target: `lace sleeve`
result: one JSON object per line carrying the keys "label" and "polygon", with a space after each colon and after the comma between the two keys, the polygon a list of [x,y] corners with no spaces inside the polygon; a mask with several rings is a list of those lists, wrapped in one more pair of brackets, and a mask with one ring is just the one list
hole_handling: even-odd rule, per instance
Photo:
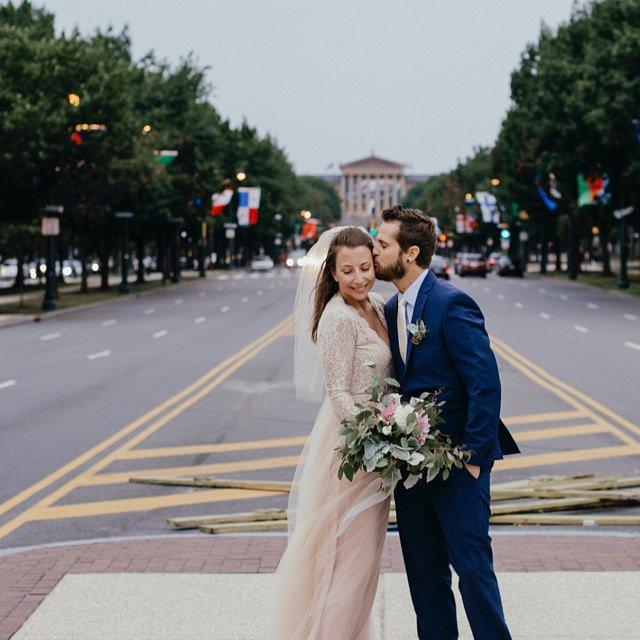
{"label": "lace sleeve", "polygon": [[356,345],[356,326],[353,318],[344,313],[326,310],[319,325],[318,338],[326,391],[336,413],[341,420],[356,414],[357,410],[353,397],[349,391]]}

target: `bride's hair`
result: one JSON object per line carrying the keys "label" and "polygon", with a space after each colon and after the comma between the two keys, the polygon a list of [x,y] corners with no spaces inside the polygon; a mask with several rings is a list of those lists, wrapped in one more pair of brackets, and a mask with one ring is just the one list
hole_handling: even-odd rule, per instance
{"label": "bride's hair", "polygon": [[325,308],[330,299],[338,292],[338,284],[333,276],[336,268],[336,255],[341,247],[355,248],[360,246],[364,246],[373,249],[373,241],[370,235],[362,228],[353,226],[344,228],[334,236],[329,247],[327,255],[318,275],[315,288],[315,300],[311,328],[312,341],[317,342],[317,332],[320,319]]}

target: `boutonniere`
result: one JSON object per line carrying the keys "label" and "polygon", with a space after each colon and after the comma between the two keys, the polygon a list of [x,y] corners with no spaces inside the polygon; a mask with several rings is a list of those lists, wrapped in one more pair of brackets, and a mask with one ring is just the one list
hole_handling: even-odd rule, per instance
{"label": "boutonniere", "polygon": [[425,338],[428,332],[427,328],[423,320],[421,318],[416,325],[416,323],[412,323],[407,326],[407,329],[412,336],[412,345],[418,345]]}

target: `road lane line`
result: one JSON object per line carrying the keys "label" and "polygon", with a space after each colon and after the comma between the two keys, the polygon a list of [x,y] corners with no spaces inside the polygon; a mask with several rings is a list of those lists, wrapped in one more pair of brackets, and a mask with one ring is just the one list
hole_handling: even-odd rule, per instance
{"label": "road lane line", "polygon": [[551,317],[548,313],[542,312],[538,315],[543,319],[547,320],[551,319]]}
{"label": "road lane line", "polygon": [[8,380],[1,383],[0,384],[0,389],[8,388],[16,385],[17,381],[14,379],[10,380]]}
{"label": "road lane line", "polygon": [[307,436],[294,437],[232,442],[211,444],[173,446],[127,450],[118,456],[116,460],[145,459],[186,455],[193,455],[252,450],[260,450],[270,448],[278,448],[292,446],[303,447],[307,440]]}
{"label": "road lane line", "polygon": [[630,341],[626,341],[625,344],[626,347],[640,351],[640,344],[635,343]]}
{"label": "road lane line", "polygon": [[524,304],[520,302],[516,302],[514,306],[517,308],[523,308]]}
{"label": "road lane line", "polygon": [[501,300],[505,300],[505,296],[503,294],[499,294],[498,297]]}
{"label": "road lane line", "polygon": [[230,462],[221,462],[209,464],[191,465],[176,467],[163,467],[151,469],[122,471],[97,474],[85,478],[79,483],[82,487],[91,486],[98,486],[114,484],[129,483],[129,478],[133,476],[140,477],[156,476],[171,477],[176,477],[194,475],[233,473],[257,470],[289,467],[296,466],[299,459],[299,454],[294,455],[273,457],[267,458],[242,460]]}
{"label": "road lane line", "polygon": [[[583,411],[596,422],[600,422],[601,418],[590,409],[592,409],[604,415],[632,433],[640,435],[640,427],[564,381],[545,370],[502,341],[492,336],[491,341],[493,347],[501,351],[501,357],[508,361],[515,367],[540,386],[549,390],[569,404],[579,410]],[[629,444],[634,444],[638,441],[611,425],[619,437],[628,436],[622,439]]]}
{"label": "road lane line", "polygon": [[86,356],[87,359],[90,360],[98,359],[110,356],[112,351],[108,350],[101,350],[103,351],[93,353]]}
{"label": "road lane line", "polygon": [[623,313],[623,318],[629,320],[634,321],[638,319],[637,315],[626,313],[624,315]]}
{"label": "road lane line", "polygon": [[205,317],[203,316],[199,316],[201,317],[197,317],[194,321],[195,324],[199,324],[204,322],[205,321]]}
{"label": "road lane line", "polygon": [[570,298],[566,295],[564,294],[560,294],[562,295],[559,295],[559,298],[564,301],[566,301]]}
{"label": "road lane line", "polygon": [[581,325],[574,325],[574,330],[575,330],[582,333],[588,333],[588,328]]}
{"label": "road lane line", "polygon": [[540,454],[523,455],[515,456],[496,461],[492,471],[499,471],[529,468],[539,466],[553,465],[565,463],[634,456],[640,454],[640,443],[633,445],[619,445],[607,447],[581,449]]}
{"label": "road lane line", "polygon": [[568,410],[570,411],[548,412],[538,413],[503,417],[503,422],[508,426],[513,426],[525,424],[546,423],[553,421],[560,421],[588,417],[589,414],[582,410]]}
{"label": "road lane line", "polygon": [[589,302],[586,306],[590,309],[596,310],[599,309],[599,305],[595,303]]}
{"label": "road lane line", "polygon": [[108,319],[110,320],[103,321],[102,324],[103,327],[106,327],[115,325],[117,322],[117,320],[115,319]]}
{"label": "road lane line", "polygon": [[244,303],[248,302],[249,301],[249,297],[246,297],[246,296],[242,298],[241,302]]}
{"label": "road lane line", "polygon": [[166,330],[161,330],[156,332],[151,336],[155,339],[158,339],[164,337],[168,335],[168,331]]}
{"label": "road lane line", "polygon": [[221,312],[224,313],[228,312],[230,308],[229,306],[224,306],[221,308]]}
{"label": "road lane line", "polygon": [[46,334],[40,337],[41,342],[42,341],[47,341],[59,338],[62,334],[59,332],[56,332],[52,333]]}
{"label": "road lane line", "polygon": [[[222,371],[231,366],[244,354],[251,353],[260,348],[261,343],[280,331],[290,323],[292,317],[289,316],[256,339],[249,343],[237,352],[214,367],[183,389],[144,414],[104,440],[7,500],[0,504],[0,516],[19,505],[92,459],[107,449],[181,401],[205,385]],[[0,538],[4,537],[28,520],[25,518],[26,510],[0,527]],[[8,381],[14,385],[16,381]]]}
{"label": "road lane line", "polygon": [[44,507],[35,509],[33,520],[52,520],[81,517],[86,517],[152,510],[164,508],[257,498],[270,497],[284,493],[271,491],[250,491],[242,489],[212,489],[187,493],[183,492],[159,496],[109,500]]}
{"label": "road lane line", "polygon": [[545,428],[523,431],[514,431],[514,436],[518,442],[543,440],[557,438],[573,437],[590,434],[610,432],[608,423],[589,423],[589,424],[550,428]]}
{"label": "road lane line", "polygon": [[540,288],[539,287],[538,292],[542,294],[546,293],[546,289],[544,288]]}
{"label": "road lane line", "polygon": [[149,308],[144,311],[144,315],[150,315],[156,312],[154,308]]}

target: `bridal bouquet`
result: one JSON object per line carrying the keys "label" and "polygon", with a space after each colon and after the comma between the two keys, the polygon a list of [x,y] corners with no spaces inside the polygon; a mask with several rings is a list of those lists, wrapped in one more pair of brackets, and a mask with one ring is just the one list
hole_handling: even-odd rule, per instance
{"label": "bridal bouquet", "polygon": [[402,401],[399,393],[382,393],[383,382],[390,387],[399,388],[400,384],[393,378],[382,379],[379,374],[375,374],[371,385],[366,391],[370,398],[363,404],[355,404],[359,411],[355,416],[341,421],[342,427],[340,434],[344,436],[344,444],[336,448],[341,461],[338,473],[339,480],[345,477],[350,481],[360,468],[368,472],[377,472],[381,479],[381,491],[390,493],[402,476],[403,470],[408,474],[403,485],[408,489],[414,486],[426,471],[427,482],[433,480],[441,471],[443,479],[447,480],[452,466],[461,467],[470,458],[471,452],[460,447],[452,445],[450,438],[435,428],[442,421],[440,408],[445,402],[438,402],[436,394],[423,393],[419,398],[412,397],[409,402]]}

